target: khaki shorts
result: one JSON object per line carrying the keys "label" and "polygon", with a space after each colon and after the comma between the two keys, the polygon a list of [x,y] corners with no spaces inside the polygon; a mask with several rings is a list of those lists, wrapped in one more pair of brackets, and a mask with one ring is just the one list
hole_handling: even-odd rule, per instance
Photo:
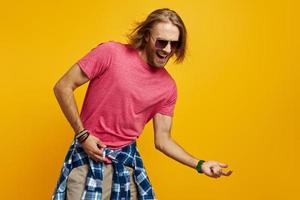
{"label": "khaki shorts", "polygon": [[[80,200],[82,195],[84,191],[86,179],[88,171],[88,165],[83,165],[73,169],[70,173],[67,182],[67,200]],[[110,200],[111,193],[111,189],[113,172],[113,168],[111,164],[105,165],[107,164],[103,165],[104,169],[103,179],[102,196],[102,200]],[[130,173],[130,183],[131,200],[137,200],[137,192],[136,185],[133,178],[133,168],[129,167],[126,166]]]}

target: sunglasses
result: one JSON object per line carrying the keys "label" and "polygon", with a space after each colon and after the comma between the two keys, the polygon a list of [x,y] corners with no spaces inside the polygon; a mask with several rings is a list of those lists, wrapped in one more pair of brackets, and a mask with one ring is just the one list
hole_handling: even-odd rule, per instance
{"label": "sunglasses", "polygon": [[164,40],[162,39],[156,39],[151,36],[155,41],[155,47],[159,49],[164,49],[170,42],[171,49],[175,49],[179,48],[179,41]]}

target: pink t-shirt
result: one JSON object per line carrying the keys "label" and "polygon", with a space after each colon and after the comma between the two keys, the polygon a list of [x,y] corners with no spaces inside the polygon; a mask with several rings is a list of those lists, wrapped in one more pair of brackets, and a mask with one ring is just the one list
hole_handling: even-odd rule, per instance
{"label": "pink t-shirt", "polygon": [[177,94],[177,89],[175,81],[170,75],[165,68],[156,68],[149,65],[139,56],[138,51],[128,44],[123,44],[118,42],[111,41],[100,43],[83,57],[77,63],[90,80],[80,115],[84,127],[97,137],[109,147],[114,148],[120,148],[133,142],[138,138],[147,122],[152,119],[156,113],[172,116],[176,102]]}

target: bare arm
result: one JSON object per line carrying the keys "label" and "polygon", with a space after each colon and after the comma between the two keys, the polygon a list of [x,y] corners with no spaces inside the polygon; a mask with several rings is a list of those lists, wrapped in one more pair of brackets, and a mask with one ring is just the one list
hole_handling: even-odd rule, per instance
{"label": "bare arm", "polygon": [[193,168],[195,168],[198,162],[198,160],[187,152],[178,144],[172,139],[171,134],[172,121],[172,117],[164,115],[158,113],[154,116],[153,123],[154,130],[155,136],[154,141],[155,139],[155,147],[160,151],[179,162]]}
{"label": "bare arm", "polygon": [[[74,64],[60,79],[54,86],[54,92],[57,100],[65,116],[74,130],[75,134],[84,129],[83,124],[80,118],[77,105],[73,93],[76,88],[80,86],[89,81],[88,77],[84,73],[80,68],[78,64]],[[81,145],[86,153],[87,153],[89,157],[96,161],[100,161],[102,160],[107,161],[107,159],[102,157],[103,148],[107,146],[102,143],[99,139],[92,135],[90,135]]]}
{"label": "bare arm", "polygon": [[82,122],[81,122],[79,114],[77,105],[73,93],[76,88],[80,86],[89,81],[88,77],[83,73],[78,65],[79,64],[74,64],[58,81],[55,85],[54,88],[54,93],[62,111],[72,127],[75,133],[77,133],[82,130],[84,129]]}
{"label": "bare arm", "polygon": [[[155,147],[163,153],[179,162],[192,168],[196,168],[199,160],[191,155],[187,152],[178,144],[172,139],[171,135],[172,121],[172,117],[158,113],[153,117],[153,122],[155,141]],[[203,163],[202,168],[203,173],[210,177],[217,178],[222,175],[229,176],[233,171],[223,172],[221,168],[226,168],[227,164],[220,163],[216,161],[207,161]]]}

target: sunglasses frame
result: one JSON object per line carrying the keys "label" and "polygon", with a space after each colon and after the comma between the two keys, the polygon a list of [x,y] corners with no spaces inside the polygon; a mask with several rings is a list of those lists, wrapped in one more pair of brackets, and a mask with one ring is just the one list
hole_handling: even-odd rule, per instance
{"label": "sunglasses frame", "polygon": [[150,34],[150,37],[155,40],[153,41],[156,43],[154,43],[156,48],[159,49],[163,49],[168,45],[170,44],[171,48],[171,50],[178,49],[180,45],[180,42],[179,41],[167,40],[155,38]]}

